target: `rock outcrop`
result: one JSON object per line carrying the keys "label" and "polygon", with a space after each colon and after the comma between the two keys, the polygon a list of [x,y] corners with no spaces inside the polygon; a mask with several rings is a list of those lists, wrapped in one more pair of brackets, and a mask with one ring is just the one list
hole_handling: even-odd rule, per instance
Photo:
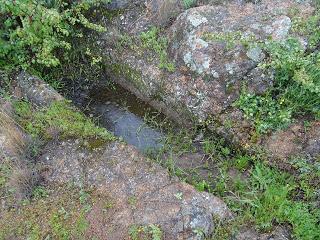
{"label": "rock outcrop", "polygon": [[90,221],[95,222],[93,233],[101,239],[128,239],[128,229],[133,225],[147,225],[154,224],[159,226],[164,234],[164,239],[202,239],[201,234],[197,236],[197,230],[201,230],[204,235],[208,236],[215,227],[214,218],[225,220],[232,217],[225,204],[218,198],[204,192],[200,193],[188,184],[182,183],[175,177],[171,178],[165,169],[148,161],[132,147],[121,143],[112,143],[94,152],[89,151],[79,147],[79,143],[72,141],[66,141],[59,144],[48,145],[40,160],[46,170],[43,175],[48,182],[55,183],[64,183],[73,182],[80,186],[88,186],[97,188],[101,193],[106,193],[113,199],[114,205],[106,217],[102,211],[102,202],[95,205],[89,215]]}
{"label": "rock outcrop", "polygon": [[13,84],[14,86],[15,84],[14,95],[18,97],[22,97],[29,100],[29,101],[38,106],[46,106],[50,105],[53,101],[59,101],[63,100],[63,97],[48,84],[46,83],[42,80],[37,77],[31,75],[24,71],[21,71],[16,77]]}
{"label": "rock outcrop", "polygon": [[[273,72],[260,69],[258,65],[266,57],[266,53],[258,46],[250,43],[255,42],[265,42],[271,39],[275,41],[282,41],[290,36],[293,23],[292,15],[292,9],[296,9],[296,16],[303,18],[312,15],[314,9],[308,1],[299,2],[291,0],[262,0],[257,4],[240,1],[229,1],[223,5],[204,5],[189,9],[180,14],[165,31],[164,35],[168,40],[168,61],[174,62],[175,70],[171,72],[163,68],[156,53],[139,45],[139,34],[153,25],[161,6],[172,1],[163,1],[162,5],[154,1],[150,1],[145,10],[140,8],[140,14],[132,14],[133,10],[126,11],[111,22],[106,24],[109,28],[109,32],[98,41],[102,54],[106,57],[108,66],[107,71],[121,85],[177,121],[187,125],[191,123],[209,123],[209,127],[232,143],[245,148],[252,148],[265,142],[270,142],[275,137],[266,135],[256,138],[253,124],[245,119],[242,112],[232,104],[238,99],[242,87],[247,85],[248,91],[258,94],[264,93],[273,83]],[[124,41],[129,38],[137,39],[120,47],[115,43]],[[302,36],[297,36],[303,44],[309,41]],[[304,138],[309,139],[311,132],[306,130]],[[268,148],[274,157],[273,148]],[[308,148],[301,147],[308,153]],[[154,13],[150,15],[150,7]]]}
{"label": "rock outcrop", "polygon": [[[112,209],[105,213],[104,206],[105,202],[96,202],[85,216],[89,224],[87,234],[88,238],[99,236],[99,239],[130,239],[129,230],[132,225],[143,226],[148,226],[152,224],[159,226],[165,239],[203,239],[214,231],[216,225],[215,220],[223,221],[232,218],[232,214],[222,200],[208,193],[196,191],[194,187],[182,182],[176,177],[170,176],[167,170],[149,160],[140,154],[134,147],[118,142],[107,143],[95,150],[85,148],[80,140],[50,141],[41,151],[36,163],[20,162],[19,166],[27,172],[33,173],[30,168],[37,169],[41,177],[42,182],[50,186],[65,186],[71,183],[80,188],[91,188],[103,195],[107,195],[113,203]],[[8,163],[13,163],[15,157],[23,153],[25,149],[20,147],[20,143],[27,135],[18,126],[16,122],[2,114],[5,110],[1,104],[0,111],[0,143],[1,153],[6,154]],[[19,86],[19,92],[35,105],[48,106],[51,102],[63,99],[56,91],[46,85],[41,79],[22,73],[17,79],[16,85]],[[1,212],[6,210],[1,208]],[[3,203],[2,207],[7,205]]]}

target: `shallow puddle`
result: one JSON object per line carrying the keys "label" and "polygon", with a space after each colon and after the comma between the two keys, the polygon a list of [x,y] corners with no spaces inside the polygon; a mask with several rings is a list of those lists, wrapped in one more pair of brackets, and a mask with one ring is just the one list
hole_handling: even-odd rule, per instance
{"label": "shallow puddle", "polygon": [[155,151],[160,149],[163,145],[164,134],[158,130],[149,125],[145,119],[146,116],[155,118],[159,121],[162,121],[165,117],[147,104],[120,86],[116,85],[110,87],[101,87],[91,90],[89,94],[89,100],[86,108],[89,114],[91,114],[99,119],[100,125],[106,128],[116,136],[121,138],[126,142],[137,147],[141,151]]}

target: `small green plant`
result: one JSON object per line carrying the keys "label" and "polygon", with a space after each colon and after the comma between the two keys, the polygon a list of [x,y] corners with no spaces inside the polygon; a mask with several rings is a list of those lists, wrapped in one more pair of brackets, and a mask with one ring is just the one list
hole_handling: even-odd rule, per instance
{"label": "small green plant", "polygon": [[78,238],[82,239],[83,238],[85,233],[89,226],[89,224],[85,217],[85,212],[87,211],[81,211],[80,215],[77,220],[75,230],[75,234]]}
{"label": "small green plant", "polygon": [[42,186],[37,186],[37,187],[33,189],[32,194],[33,198],[36,199],[45,198],[49,196],[49,194],[46,188]]}
{"label": "small green plant", "polygon": [[39,225],[37,223],[36,225],[32,227],[31,231],[28,237],[28,239],[33,240],[40,240],[41,238],[41,229]]}
{"label": "small green plant", "polygon": [[138,227],[140,226],[135,225],[131,225],[133,226],[130,226],[129,231],[130,238],[133,240],[139,240],[139,235],[141,231],[142,230]]}
{"label": "small green plant", "polygon": [[320,188],[318,183],[320,182],[320,162],[319,160],[313,161],[311,161],[305,158],[300,157],[296,157],[292,159],[291,158],[290,162],[294,168],[298,171],[299,186],[298,186],[301,191],[303,191],[305,201],[306,200],[312,202],[317,202],[320,197]]}
{"label": "small green plant", "polygon": [[264,96],[260,96],[246,92],[243,92],[235,104],[235,106],[239,107],[244,113],[245,117],[253,121],[255,125],[256,129],[258,133],[265,133],[269,131],[283,128],[287,126],[291,123],[292,119],[292,110],[283,105],[283,99],[276,100],[268,95]]}
{"label": "small green plant", "polygon": [[70,230],[66,228],[64,223],[66,219],[67,217],[68,219],[68,215],[60,211],[56,213],[55,213],[52,215],[49,223],[53,233],[53,236],[57,237],[58,239],[65,240],[69,240],[71,236]]}
{"label": "small green plant", "polygon": [[207,154],[210,158],[219,159],[223,159],[223,158],[228,156],[231,154],[231,150],[230,149],[225,143],[225,142],[223,138],[218,138],[206,137],[202,142],[202,148],[205,154]]}
{"label": "small green plant", "polygon": [[107,210],[112,209],[115,205],[115,203],[111,200],[108,199],[104,204],[103,211],[109,211]]}
{"label": "small green plant", "polygon": [[79,199],[80,203],[83,208],[83,210],[85,213],[89,212],[92,208],[92,207],[90,203],[90,194],[84,190],[82,188],[79,193]]}
{"label": "small green plant", "polygon": [[168,46],[167,39],[164,37],[160,37],[159,34],[159,29],[155,27],[152,27],[149,31],[141,33],[140,38],[142,43],[142,47],[146,49],[151,49],[156,53],[159,58],[159,67],[167,70],[172,73],[175,69],[175,68],[174,64],[169,60],[169,57],[167,51]]}
{"label": "small green plant", "polygon": [[137,203],[137,198],[134,196],[130,196],[128,199],[128,203],[129,203],[131,207],[135,208]]}
{"label": "small green plant", "polygon": [[152,240],[161,240],[162,238],[162,233],[161,229],[157,226],[153,224],[149,225],[149,234],[151,234],[152,238]]}
{"label": "small green plant", "polygon": [[183,4],[185,9],[188,9],[195,6],[197,2],[196,0],[183,0]]}
{"label": "small green plant", "polygon": [[243,155],[245,156],[239,155],[241,156],[236,157],[235,162],[235,166],[238,170],[243,171],[247,169],[249,165],[251,160],[250,156]]}
{"label": "small green plant", "polygon": [[228,186],[227,188],[228,180],[228,176],[225,171],[224,169],[219,169],[220,171],[220,176],[219,178],[214,184],[213,192],[219,195],[220,196],[225,196],[226,192],[228,192]]}
{"label": "small green plant", "polygon": [[201,239],[205,237],[205,233],[203,229],[201,228],[197,228],[192,231],[196,234],[196,237]]}
{"label": "small green plant", "polygon": [[130,226],[129,231],[129,235],[131,239],[132,240],[140,240],[144,239],[157,240],[162,240],[162,236],[163,234],[161,230],[157,225],[151,224],[150,225],[144,226],[140,226],[134,225]]}
{"label": "small green plant", "polygon": [[209,183],[204,180],[201,181],[195,184],[195,187],[197,190],[202,192],[203,191],[210,191],[210,187]]}
{"label": "small green plant", "polygon": [[174,194],[175,198],[179,200],[182,200],[183,198],[183,193],[181,192],[177,192],[179,193]]}
{"label": "small green plant", "polygon": [[[175,130],[177,131],[171,130],[173,131],[169,130],[166,136],[166,138],[162,139],[163,144],[164,146],[162,150],[164,152],[172,152],[181,155],[188,152],[194,152],[196,149],[193,143],[193,139],[192,132],[185,129],[180,129],[182,130]],[[173,159],[168,159],[171,160]]]}

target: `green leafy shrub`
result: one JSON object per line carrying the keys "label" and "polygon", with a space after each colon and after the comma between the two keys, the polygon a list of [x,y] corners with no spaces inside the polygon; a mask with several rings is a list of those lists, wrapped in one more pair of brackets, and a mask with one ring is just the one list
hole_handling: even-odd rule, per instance
{"label": "green leafy shrub", "polygon": [[21,67],[25,69],[36,66],[50,67],[59,65],[60,59],[67,54],[71,47],[71,39],[77,37],[82,37],[82,31],[79,26],[98,31],[104,31],[103,27],[92,23],[84,16],[83,12],[87,10],[92,6],[101,2],[108,2],[105,0],[82,0],[78,1],[64,0],[40,0],[36,1],[32,0],[0,0],[0,68],[11,68]]}
{"label": "green leafy shrub", "polygon": [[283,43],[275,43],[271,44],[268,47],[272,61],[265,66],[272,67],[276,70],[275,83],[275,91],[279,92],[283,98],[287,100],[289,106],[296,112],[301,112],[318,113],[320,109],[320,57],[319,53],[315,53],[305,54],[300,42],[296,39],[290,39]]}
{"label": "green leafy shrub", "polygon": [[239,107],[244,113],[245,117],[254,121],[255,126],[258,133],[264,133],[272,129],[279,129],[287,126],[291,122],[291,118],[292,112],[290,108],[282,104],[281,100],[276,100],[269,96],[259,96],[254,94],[246,93],[248,92],[243,92],[238,100],[235,105]]}
{"label": "green leafy shrub", "polygon": [[275,72],[274,86],[265,94],[261,96],[248,93],[243,91],[235,105],[239,107],[244,112],[245,117],[254,121],[256,128],[259,133],[264,133],[270,130],[278,129],[286,127],[292,120],[292,118],[302,114],[320,117],[320,55],[318,52],[306,53],[299,40],[294,38],[290,38],[282,42],[271,41],[262,45],[269,55],[268,60],[260,65],[264,68],[272,68]]}

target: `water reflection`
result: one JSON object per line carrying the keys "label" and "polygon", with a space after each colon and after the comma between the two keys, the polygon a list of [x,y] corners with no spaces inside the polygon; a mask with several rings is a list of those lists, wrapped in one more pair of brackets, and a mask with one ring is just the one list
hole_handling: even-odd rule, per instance
{"label": "water reflection", "polygon": [[117,89],[110,90],[109,88],[102,88],[96,89],[90,93],[90,97],[91,101],[89,105],[89,112],[99,119],[100,124],[105,127],[116,136],[121,138],[128,143],[137,147],[141,151],[152,151],[159,150],[163,145],[160,141],[165,137],[162,133],[147,125],[143,117],[146,112],[150,111],[150,107],[122,88],[118,86]]}

